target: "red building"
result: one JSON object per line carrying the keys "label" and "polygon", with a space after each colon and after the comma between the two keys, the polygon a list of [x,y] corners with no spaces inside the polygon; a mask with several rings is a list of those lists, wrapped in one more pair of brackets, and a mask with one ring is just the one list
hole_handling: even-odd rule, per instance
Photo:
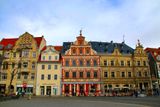
{"label": "red building", "polygon": [[91,45],[89,42],[85,41],[85,37],[82,36],[82,31],[80,31],[80,34],[75,42],[65,42],[63,43],[62,56],[62,95],[78,96],[99,95],[100,93],[100,86],[101,76],[100,61],[100,57],[98,56],[96,51],[92,49]]}

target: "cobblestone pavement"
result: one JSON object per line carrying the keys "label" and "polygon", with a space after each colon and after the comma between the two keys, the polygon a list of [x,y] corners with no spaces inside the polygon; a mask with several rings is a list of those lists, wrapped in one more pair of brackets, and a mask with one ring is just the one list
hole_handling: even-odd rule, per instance
{"label": "cobblestone pavement", "polygon": [[30,100],[29,100],[26,98],[21,98],[17,100],[12,100],[0,102],[0,107],[160,107],[160,97],[147,97],[143,98],[125,97],[34,97]]}

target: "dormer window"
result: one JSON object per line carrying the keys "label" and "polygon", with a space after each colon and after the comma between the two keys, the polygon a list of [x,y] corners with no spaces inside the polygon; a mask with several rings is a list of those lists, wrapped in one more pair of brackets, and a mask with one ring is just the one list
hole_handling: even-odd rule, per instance
{"label": "dormer window", "polygon": [[43,56],[42,58],[43,62],[45,60],[45,56]]}
{"label": "dormer window", "polygon": [[51,61],[51,56],[49,56],[49,61]]}

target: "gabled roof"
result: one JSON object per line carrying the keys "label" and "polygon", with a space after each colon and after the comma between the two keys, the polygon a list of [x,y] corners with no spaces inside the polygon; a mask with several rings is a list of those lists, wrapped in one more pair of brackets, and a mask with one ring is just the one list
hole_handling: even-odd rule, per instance
{"label": "gabled roof", "polygon": [[145,51],[151,55],[154,59],[156,61],[158,61],[156,57],[159,55],[160,55],[160,48],[146,48]]}
{"label": "gabled roof", "polygon": [[61,52],[61,51],[63,47],[61,46],[54,46],[54,47],[57,51]]}
{"label": "gabled roof", "polygon": [[[10,46],[8,45],[12,45],[10,48],[11,49],[12,49],[16,42],[19,38],[4,38],[0,41],[0,45],[3,47],[1,48],[0,49],[6,49],[5,47]],[[44,37],[34,37],[35,41],[36,40],[38,47],[39,47],[43,38]],[[8,49],[9,49],[8,47],[7,50]]]}
{"label": "gabled roof", "polygon": [[[89,44],[91,44],[92,49],[93,49],[98,53],[113,53],[114,49],[117,48],[119,49],[120,53],[125,54],[133,54],[134,53],[134,49],[125,44],[124,42],[120,43],[113,43],[112,41],[110,42],[104,42],[90,41]],[[68,50],[73,42],[65,42],[64,41],[63,46],[61,53],[65,53],[66,50]]]}
{"label": "gabled roof", "polygon": [[5,49],[5,47],[9,46],[7,45],[12,45],[10,49],[13,47],[18,39],[19,38],[4,38],[0,41],[0,45],[2,46],[0,49]]}

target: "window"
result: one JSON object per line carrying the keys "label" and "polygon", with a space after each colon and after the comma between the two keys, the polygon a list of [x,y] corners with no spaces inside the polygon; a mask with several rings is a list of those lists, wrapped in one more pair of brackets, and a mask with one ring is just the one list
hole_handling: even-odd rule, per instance
{"label": "window", "polygon": [[75,78],[76,78],[76,72],[72,72],[72,77]]}
{"label": "window", "polygon": [[128,72],[128,77],[131,77],[131,72]]}
{"label": "window", "polygon": [[74,49],[72,51],[74,55],[76,53],[76,49]]}
{"label": "window", "polygon": [[32,62],[32,69],[35,69],[35,62]]}
{"label": "window", "polygon": [[137,61],[137,66],[140,66],[140,61]]}
{"label": "window", "polygon": [[83,53],[82,50],[82,48],[79,49],[81,55]]}
{"label": "window", "polygon": [[106,70],[104,73],[104,77],[108,78],[106,77],[108,77],[108,72]]}
{"label": "window", "polygon": [[94,78],[97,78],[97,71],[94,71]]}
{"label": "window", "polygon": [[33,52],[32,55],[33,58],[36,58],[36,52]]}
{"label": "window", "polygon": [[45,65],[42,65],[42,69],[44,70],[45,69]]}
{"label": "window", "polygon": [[69,72],[65,72],[65,77],[68,78],[69,78]]}
{"label": "window", "polygon": [[113,72],[111,72],[111,77],[115,77],[115,73]]}
{"label": "window", "polygon": [[45,56],[43,56],[42,58],[43,62],[45,60]]}
{"label": "window", "polygon": [[15,63],[13,61],[12,66],[13,69],[15,67]]}
{"label": "window", "polygon": [[16,52],[14,52],[13,55],[14,59],[16,56]]}
{"label": "window", "polygon": [[34,80],[35,76],[35,74],[33,73],[31,73],[31,80]]}
{"label": "window", "polygon": [[146,61],[143,61],[143,65],[146,66]]}
{"label": "window", "polygon": [[145,78],[146,77],[148,77],[148,74],[146,70],[144,73]]}
{"label": "window", "polygon": [[48,70],[51,70],[51,65],[48,65]]}
{"label": "window", "polygon": [[3,65],[3,69],[8,69],[8,62],[4,62]]}
{"label": "window", "polygon": [[65,62],[66,67],[67,66],[69,66],[69,61],[67,59]]}
{"label": "window", "polygon": [[94,66],[97,66],[97,60],[94,60]]}
{"label": "window", "polygon": [[88,50],[87,48],[86,53],[89,54],[90,52],[89,48]]}
{"label": "window", "polygon": [[57,74],[54,75],[54,80],[57,80]]}
{"label": "window", "polygon": [[87,60],[87,66],[90,66],[90,62],[91,61]]}
{"label": "window", "polygon": [[125,77],[125,72],[122,72],[121,75],[123,77]]}
{"label": "window", "polygon": [[72,62],[72,66],[76,66],[76,61],[74,59]]}
{"label": "window", "polygon": [[80,72],[80,78],[83,78],[83,72]]}
{"label": "window", "polygon": [[137,77],[141,77],[142,76],[140,71],[138,72],[137,73]]}
{"label": "window", "polygon": [[80,66],[83,66],[83,61],[81,60],[79,60]]}
{"label": "window", "polygon": [[23,62],[23,67],[26,68],[28,67],[28,62]]}
{"label": "window", "polygon": [[127,65],[130,66],[130,61],[127,61]]}
{"label": "window", "polygon": [[55,60],[58,60],[58,56],[55,56]]}
{"label": "window", "polygon": [[124,66],[124,61],[121,61],[121,66]]}
{"label": "window", "polygon": [[22,53],[22,57],[28,57],[29,55],[29,50],[23,50]]}
{"label": "window", "polygon": [[114,61],[112,59],[111,64],[111,66],[114,66]]}
{"label": "window", "polygon": [[28,79],[28,74],[24,74],[24,79]]}
{"label": "window", "polygon": [[21,64],[22,63],[18,62],[18,68],[21,68]]}
{"label": "window", "polygon": [[18,73],[17,75],[17,79],[20,79],[21,77],[21,73]]}
{"label": "window", "polygon": [[49,61],[51,61],[51,56],[49,56]]}
{"label": "window", "polygon": [[58,69],[58,65],[54,65],[54,69],[57,70]]}
{"label": "window", "polygon": [[104,66],[107,66],[107,60],[104,60]]}
{"label": "window", "polygon": [[2,80],[6,80],[7,78],[7,73],[3,73],[1,74],[2,76]]}
{"label": "window", "polygon": [[87,78],[90,78],[90,72],[87,72]]}
{"label": "window", "polygon": [[41,75],[41,80],[44,80],[44,74]]}
{"label": "window", "polygon": [[48,74],[48,80],[51,80],[51,76],[52,75]]}

